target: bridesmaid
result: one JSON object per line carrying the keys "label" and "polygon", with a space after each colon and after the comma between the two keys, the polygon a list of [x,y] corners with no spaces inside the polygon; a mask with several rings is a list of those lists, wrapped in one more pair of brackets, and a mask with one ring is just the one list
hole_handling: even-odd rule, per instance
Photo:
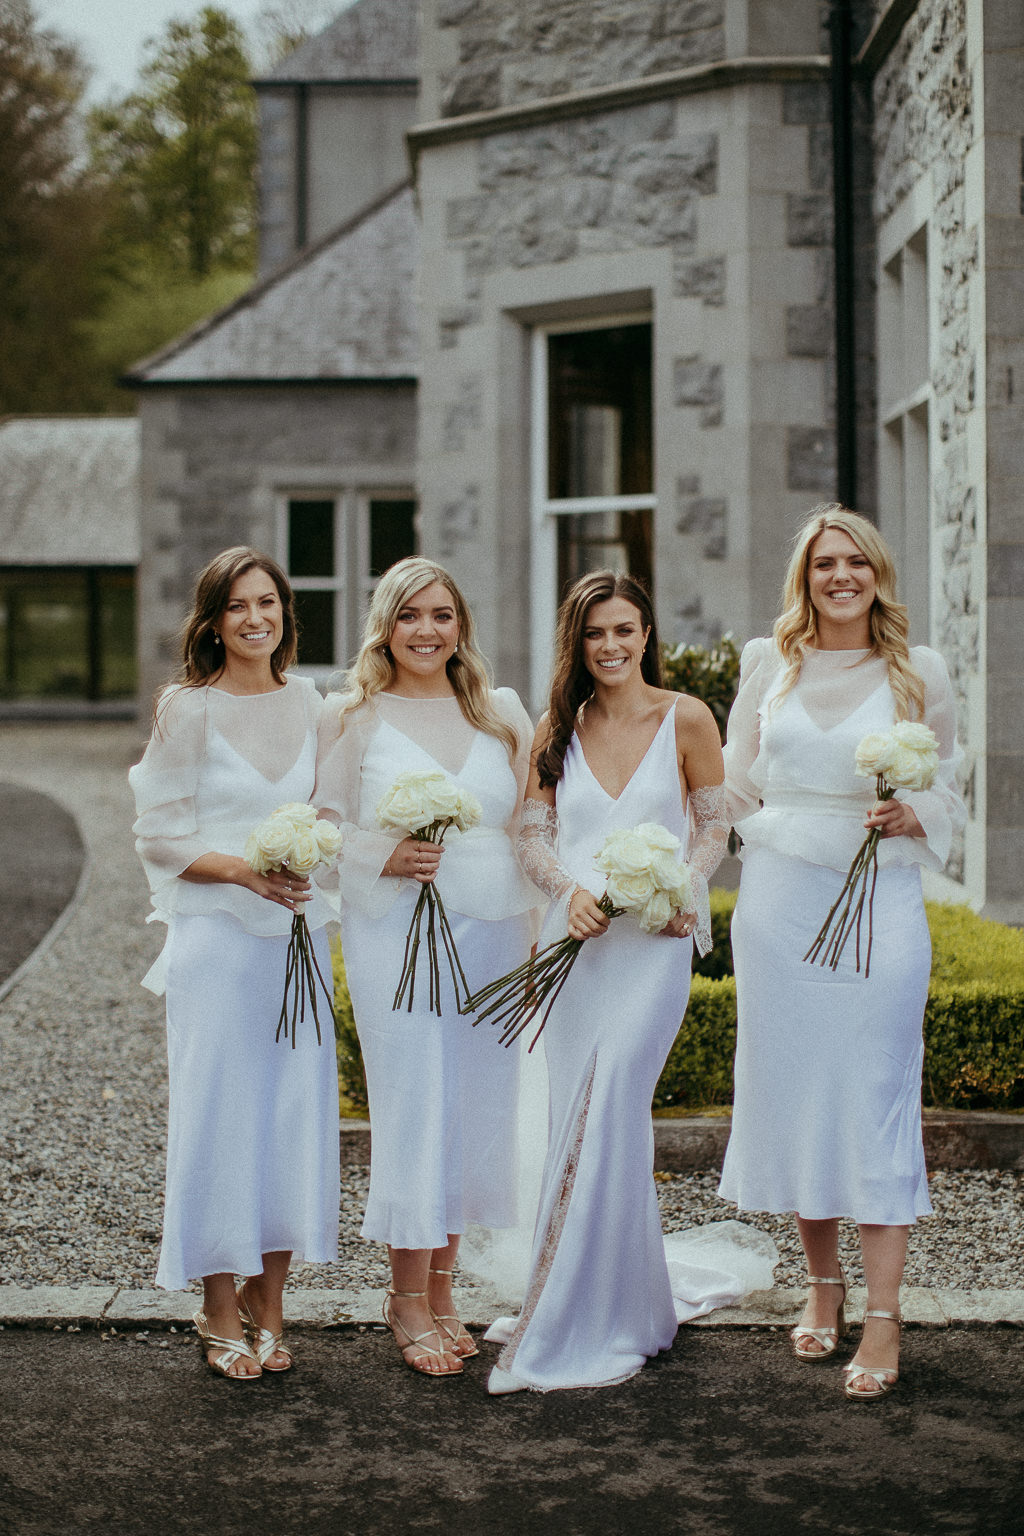
{"label": "bridesmaid", "polygon": [[[330,1033],[318,1047],[313,1020],[299,1026],[295,1048],[275,1041],[292,916],[304,907],[322,970],[328,976],[330,961],[323,927],[331,912],[305,878],[253,872],[241,854],[250,828],[283,803],[311,799],[321,701],[311,682],[286,674],[297,652],[291,587],[277,563],[249,548],[232,548],[215,557],[200,575],[183,635],[181,679],[161,693],[147,753],[129,775],[139,815],[133,831],[153,892],[154,917],[169,924],[165,949],[143,984],[166,995],[170,1096],[164,1230],[156,1284],[177,1291],[201,1276],[204,1306],[193,1318],[210,1368],[236,1382],[292,1367],[292,1352],[282,1344],[284,1285],[293,1251],[317,1263],[336,1258],[339,1201],[338,1100],[335,1055]],[[236,1295],[234,1275],[247,1276]]]}
{"label": "bridesmaid", "polygon": [[[837,504],[817,508],[797,536],[773,639],[752,640],[742,653],[740,689],[729,721],[726,766],[730,813],[744,841],[742,878],[732,931],[739,1016],[733,1122],[719,1193],[745,1210],[795,1211],[811,1287],[803,1317],[790,1338],[797,1359],[819,1363],[834,1354],[845,1325],[846,1282],[838,1256],[838,1217],[857,1221],[867,1297],[864,1329],[853,1361],[845,1367],[845,1395],[860,1402],[881,1399],[897,1382],[900,1326],[899,1295],[910,1224],[930,1211],[921,1135],[922,1024],[932,955],[922,899],[920,869],[942,870],[964,810],[955,788],[956,725],[953,695],[942,657],[925,647],[908,648],[906,610],[896,602],[892,555],[871,523]],[[803,961],[868,827],[881,832],[870,975],[857,974],[852,940],[836,971]],[[854,775],[854,750],[866,733],[887,731],[899,720],[922,720],[938,737],[941,771],[933,789],[874,804],[872,781]]]}
{"label": "bridesmaid", "polygon": [[[523,866],[553,901],[540,944],[566,935],[586,941],[542,1034],[549,1075],[550,1131],[530,1276],[524,1305],[487,1384],[490,1393],[611,1385],[638,1372],[648,1357],[671,1346],[677,1325],[653,1177],[652,1096],[687,1006],[693,932],[705,951],[711,946],[707,882],[724,852],[728,828],[723,818],[722,757],[717,725],[703,702],[662,689],[656,628],[649,596],[636,580],[606,571],[584,576],[571,588],[560,609],[550,707],[536,734],[520,842]],[[646,934],[627,916],[610,923],[597,903],[605,884],[591,862],[610,832],[647,821],[660,823],[680,838],[696,876],[697,911],[674,916],[659,936]]]}
{"label": "bridesmaid", "polygon": [[[430,1011],[426,975],[417,978],[412,1009],[392,1010],[412,911],[422,886],[437,878],[471,990],[522,961],[528,953],[538,895],[519,867],[511,842],[527,773],[532,724],[514,691],[491,690],[468,606],[449,574],[429,560],[409,557],[393,566],[378,583],[370,606],[361,650],[347,677],[347,693],[328,697],[324,718],[316,803],[345,833],[340,870],[342,940],[346,971],[367,1080],[372,1136],[370,1191],[361,1235],[388,1245],[392,1280],[383,1312],[407,1366],[433,1378],[457,1375],[478,1349],[454,1310],[451,1281],[461,1236],[469,1224],[501,1228],[515,1224],[515,1139],[518,1060],[459,1013],[442,958],[442,1016]],[[480,801],[482,822],[462,835],[449,833],[444,847],[378,828],[374,812],[380,800],[402,771],[439,768]]]}

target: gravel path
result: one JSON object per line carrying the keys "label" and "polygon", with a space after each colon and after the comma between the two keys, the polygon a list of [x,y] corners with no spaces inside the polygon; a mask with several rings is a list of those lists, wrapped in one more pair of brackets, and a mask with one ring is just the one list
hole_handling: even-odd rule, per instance
{"label": "gravel path", "polygon": [[[0,1005],[0,1285],[152,1284],[161,1222],[166,1083],[162,1003],[137,984],[162,943],[163,927],[146,925],[147,892],[130,834],[132,811],[125,773],[144,745],[136,727],[120,724],[5,725],[1,776],[50,795],[77,816],[93,863],[85,897],[53,945]],[[1016,1289],[1024,1268],[1024,1175],[986,1172],[939,1172],[930,1181],[936,1216],[912,1230],[908,1283],[970,1288]],[[297,1267],[296,1285],[341,1287],[384,1284],[386,1271],[382,1249],[362,1242],[357,1233],[366,1187],[366,1169],[352,1165],[342,1170],[342,1251],[339,1265]],[[715,1197],[716,1175],[658,1175],[665,1227],[673,1230],[734,1214]],[[778,1284],[800,1284],[804,1270],[792,1224],[788,1219],[760,1218],[781,1249]],[[844,1224],[843,1251],[850,1279],[857,1280],[855,1229]]]}

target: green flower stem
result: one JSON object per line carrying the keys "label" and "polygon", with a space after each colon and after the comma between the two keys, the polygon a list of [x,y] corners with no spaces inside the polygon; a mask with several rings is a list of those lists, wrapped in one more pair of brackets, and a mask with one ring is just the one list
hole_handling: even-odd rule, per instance
{"label": "green flower stem", "polygon": [[322,1045],[322,1034],[316,995],[316,984],[318,980],[326,998],[333,1022],[333,997],[317,962],[304,913],[295,912],[293,916],[287,953],[284,991],[275,1039],[279,1041],[283,1031],[286,1041],[290,1031],[292,1048],[296,1046],[298,1022],[304,1021],[307,999],[314,1017],[318,1045]]}
{"label": "green flower stem", "polygon": [[[470,992],[440,891],[432,881],[422,886],[415,905],[405,945],[402,970],[392,1008],[397,1011],[407,997],[407,1011],[411,1012],[413,1007],[416,971],[425,910],[427,917],[424,945],[428,959],[429,1010],[442,1016],[441,968],[437,934],[439,930],[454,989],[456,1009],[462,1013]],[[420,840],[440,844],[453,820],[446,819],[409,834]]]}
{"label": "green flower stem", "polygon": [[[877,851],[880,835],[878,828],[871,828],[852,861],[843,885],[812,945],[803,958],[805,962],[818,963],[836,970],[851,932],[855,932],[855,969],[860,973],[862,920],[867,902],[867,940],[864,975],[868,978],[873,940],[873,904],[878,872]],[[893,798],[895,791],[880,774],[876,780],[876,800],[883,803]]]}

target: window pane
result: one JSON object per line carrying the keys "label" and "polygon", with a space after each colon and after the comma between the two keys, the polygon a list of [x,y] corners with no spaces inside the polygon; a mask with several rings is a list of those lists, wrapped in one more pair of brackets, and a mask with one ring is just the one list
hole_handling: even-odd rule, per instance
{"label": "window pane", "polygon": [[562,515],[557,518],[558,538],[558,590],[560,598],[575,580],[593,570],[608,569],[639,577],[650,589],[652,576],[652,518],[649,509],[640,511],[597,514]]}
{"label": "window pane", "polygon": [[376,499],[369,502],[370,576],[375,579],[382,575],[388,568],[399,560],[417,553],[414,524],[416,504],[413,500],[392,500]]}
{"label": "window pane", "polygon": [[135,638],[135,580],[133,571],[109,569],[98,571],[100,662],[100,697],[117,698],[132,696],[136,687]]}
{"label": "window pane", "polygon": [[334,665],[336,661],[335,626],[335,594],[331,591],[295,591],[295,604],[298,627],[298,662],[303,665]]}
{"label": "window pane", "polygon": [[3,694],[7,697],[87,697],[89,680],[88,611],[85,571],[27,571],[5,571],[0,578],[4,619],[4,655]]}
{"label": "window pane", "polygon": [[548,350],[549,372],[549,497],[559,499],[596,495],[646,494],[652,491],[651,325],[645,324],[549,336]]}
{"label": "window pane", "polygon": [[336,574],[335,555],[335,505],[333,500],[305,500],[293,499],[288,501],[288,571],[292,577],[332,577]]}

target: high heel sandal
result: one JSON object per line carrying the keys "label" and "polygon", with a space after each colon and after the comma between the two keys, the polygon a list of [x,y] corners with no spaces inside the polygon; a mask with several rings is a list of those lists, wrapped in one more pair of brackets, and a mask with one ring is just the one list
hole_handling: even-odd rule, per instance
{"label": "high heel sandal", "polygon": [[[873,1401],[884,1397],[894,1390],[899,1380],[898,1367],[866,1367],[855,1362],[851,1362],[843,1367],[845,1377],[844,1390],[846,1397],[855,1401]],[[900,1313],[883,1310],[866,1310],[864,1318],[881,1318],[894,1321],[901,1330],[902,1319]],[[858,1377],[869,1377],[875,1384],[875,1389],[857,1389],[852,1384]]]}
{"label": "high heel sandal", "polygon": [[[223,1338],[212,1333],[204,1312],[200,1310],[192,1315],[206,1363],[211,1370],[233,1382],[257,1381],[262,1373],[262,1368],[253,1373],[234,1373],[229,1368],[242,1358],[251,1360],[259,1366],[259,1360],[245,1339]],[[208,1352],[211,1348],[223,1351],[212,1359]]]}
{"label": "high heel sandal", "polygon": [[[808,1276],[808,1284],[842,1286],[842,1297],[838,1308],[835,1326],[818,1328],[798,1324],[790,1333],[793,1352],[797,1359],[807,1362],[818,1362],[829,1358],[835,1351],[839,1341],[846,1333],[845,1306],[847,1287],[845,1276],[841,1269],[839,1277],[828,1277]],[[820,1349],[810,1350],[800,1347],[800,1339],[812,1339],[820,1345]]]}
{"label": "high heel sandal", "polygon": [[[461,1364],[455,1369],[450,1368],[444,1371],[434,1371],[416,1363],[428,1357],[444,1358],[448,1352],[443,1348],[436,1348],[426,1345],[423,1341],[432,1337],[441,1342],[442,1330],[434,1327],[417,1336],[412,1336],[400,1319],[394,1315],[390,1302],[397,1297],[406,1297],[412,1299],[424,1299],[427,1292],[416,1293],[399,1291],[389,1286],[385,1292],[382,1309],[384,1321],[391,1331],[405,1363],[410,1369],[433,1379],[443,1379],[463,1373]],[[418,1351],[411,1360],[406,1357],[406,1351],[411,1348]],[[398,1334],[399,1329],[405,1340],[404,1344]]]}
{"label": "high heel sandal", "polygon": [[[431,1307],[431,1315],[439,1326],[441,1334],[451,1341],[452,1345],[460,1344],[463,1340],[469,1343],[470,1349],[455,1349],[451,1350],[462,1360],[479,1356],[479,1351],[472,1337],[456,1314],[436,1314]],[[453,1277],[454,1270],[431,1268],[428,1273]],[[450,1321],[455,1322],[456,1328],[454,1332],[443,1325]]]}
{"label": "high heel sandal", "polygon": [[[260,1326],[256,1321],[244,1296],[245,1280],[237,1287],[236,1298],[240,1318],[247,1335],[251,1338],[252,1349],[262,1369],[272,1373],[280,1373],[291,1369],[294,1363],[293,1351],[283,1345],[283,1332],[275,1333],[269,1329]],[[271,1357],[279,1352],[287,1357],[287,1365],[273,1365],[269,1363]]]}

